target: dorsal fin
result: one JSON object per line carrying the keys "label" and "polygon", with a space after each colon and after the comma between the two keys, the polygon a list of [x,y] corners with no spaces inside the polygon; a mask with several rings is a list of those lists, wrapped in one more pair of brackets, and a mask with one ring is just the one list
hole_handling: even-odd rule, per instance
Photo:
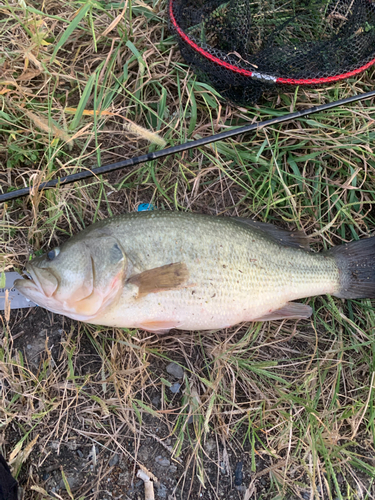
{"label": "dorsal fin", "polygon": [[260,231],[266,234],[278,243],[287,246],[298,248],[302,248],[306,250],[310,250],[310,241],[309,237],[305,235],[302,231],[290,231],[278,228],[272,224],[255,221],[251,219],[239,217],[232,218],[237,222],[244,224]]}

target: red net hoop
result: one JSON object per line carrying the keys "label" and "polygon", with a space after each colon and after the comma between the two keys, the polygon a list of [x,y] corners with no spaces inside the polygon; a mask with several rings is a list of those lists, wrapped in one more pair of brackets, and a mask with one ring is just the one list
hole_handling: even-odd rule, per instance
{"label": "red net hoop", "polygon": [[335,82],[359,74],[375,63],[375,7],[371,0],[293,0],[289,1],[279,0],[266,1],[232,0],[224,2],[220,0],[170,0],[169,7],[170,24],[178,39],[181,53],[199,75],[226,98],[238,103],[254,103],[264,90],[299,85],[320,85]]}

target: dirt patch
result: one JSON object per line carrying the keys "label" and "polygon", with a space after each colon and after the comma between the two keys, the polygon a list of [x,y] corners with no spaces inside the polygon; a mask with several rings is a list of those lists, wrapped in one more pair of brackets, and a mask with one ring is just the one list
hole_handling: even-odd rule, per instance
{"label": "dirt patch", "polygon": [[[18,479],[26,500],[38,498],[36,491],[44,491],[53,498],[83,498],[103,500],[117,499],[136,500],[144,498],[144,483],[136,476],[139,469],[147,470],[154,479],[156,499],[231,499],[256,498],[271,499],[286,473],[292,489],[279,488],[283,498],[297,499],[324,498],[329,495],[325,482],[312,484],[309,475],[301,470],[301,463],[289,455],[287,445],[274,449],[267,446],[277,434],[277,430],[251,427],[251,413],[239,423],[235,433],[226,436],[227,420],[219,415],[208,424],[207,432],[202,433],[203,420],[192,411],[194,389],[190,385],[189,370],[194,369],[203,377],[208,377],[218,368],[205,362],[198,344],[191,341],[190,350],[178,351],[178,341],[186,349],[189,335],[162,337],[133,337],[128,335],[115,339],[111,330],[95,330],[40,308],[27,311],[12,311],[11,331],[6,348],[18,365],[22,358],[26,371],[13,372],[12,382],[4,381],[5,399],[8,403],[18,397],[21,405],[2,435],[2,451],[7,457],[27,435],[26,443],[35,442],[19,469]],[[266,329],[258,341],[264,344],[259,359],[276,359],[288,374],[291,352],[297,362],[308,359],[314,354],[313,332],[307,326],[300,333],[292,332],[278,348],[274,338],[268,338]],[[363,447],[353,448],[351,453],[360,455],[370,468],[375,454],[364,442]],[[356,489],[356,482],[350,477],[340,473],[335,477],[343,495],[349,483]],[[371,478],[364,472],[361,477],[361,487],[371,495]],[[237,408],[250,404],[245,394],[238,390],[236,397]],[[160,346],[173,354],[173,361],[153,354]],[[232,338],[240,344],[242,334],[240,329]],[[137,357],[139,364],[129,361],[130,352]],[[116,341],[123,347],[122,353],[116,352]],[[139,382],[132,386],[131,380],[140,374]],[[117,367],[115,372],[110,372],[111,363]],[[149,353],[147,360],[143,345],[147,347]],[[131,385],[131,398],[126,392]],[[200,403],[205,399],[201,391]],[[30,416],[31,406],[35,414]]]}
{"label": "dirt patch", "polygon": [[[66,411],[62,419],[61,410],[51,410],[48,421],[57,428],[55,434],[45,429],[48,437],[41,435],[30,455],[21,468],[18,479],[26,498],[35,498],[35,486],[42,488],[50,495],[69,499],[68,486],[75,499],[81,497],[103,499],[116,498],[143,499],[144,482],[136,477],[137,470],[141,467],[151,472],[157,479],[155,483],[156,498],[215,498],[242,499],[247,485],[253,476],[250,453],[238,443],[232,443],[230,449],[218,441],[214,431],[202,448],[201,463],[197,463],[192,451],[197,444],[194,440],[194,418],[188,424],[182,453],[176,458],[173,451],[176,441],[170,428],[162,422],[159,417],[145,414],[142,419],[141,433],[137,435],[132,428],[114,415],[106,427],[108,438],[104,440],[94,421],[77,417],[73,403],[71,411]],[[100,380],[102,360],[88,336],[77,331],[77,324],[68,319],[36,307],[23,314],[19,311],[11,311],[12,335],[12,352],[22,352],[26,366],[36,377],[40,373],[43,363],[49,360],[55,366],[56,372],[62,374],[66,366],[66,345],[69,337],[80,345],[73,359],[75,377],[89,377],[92,382]],[[178,411],[182,404],[182,391],[183,381],[179,378],[180,372],[167,369],[168,364],[156,359],[147,367],[154,377],[164,377],[171,383],[165,394],[151,386],[146,389],[148,401],[155,414],[160,411],[162,398],[169,398],[169,412]],[[12,425],[7,427],[4,435],[5,453],[9,454],[23,437],[22,427]],[[257,492],[264,492],[270,483],[265,475],[257,483]],[[267,467],[267,461],[256,458],[256,467]],[[206,473],[203,484],[198,475],[203,466]],[[29,434],[30,441],[40,432],[39,428]],[[59,383],[64,387],[64,379],[60,376]],[[90,383],[84,388],[90,393]],[[183,360],[176,357],[176,361],[183,364]]]}

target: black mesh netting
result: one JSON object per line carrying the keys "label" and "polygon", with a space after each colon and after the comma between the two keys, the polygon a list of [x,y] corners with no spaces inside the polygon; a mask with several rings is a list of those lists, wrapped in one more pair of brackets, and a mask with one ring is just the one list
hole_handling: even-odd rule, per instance
{"label": "black mesh netting", "polygon": [[371,0],[228,0],[169,0],[170,23],[178,38],[182,55],[193,67],[200,77],[209,83],[225,98],[237,103],[255,103],[265,89],[285,88],[285,85],[321,85],[352,76],[366,69],[375,62],[375,6]]}

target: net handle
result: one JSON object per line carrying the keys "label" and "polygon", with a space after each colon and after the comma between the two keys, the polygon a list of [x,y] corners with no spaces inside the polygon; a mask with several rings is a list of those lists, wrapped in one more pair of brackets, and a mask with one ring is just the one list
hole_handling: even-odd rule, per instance
{"label": "net handle", "polygon": [[80,172],[40,183],[37,187],[28,187],[5,193],[0,195],[0,203],[2,203],[25,196],[33,192],[38,192],[44,189],[53,188],[90,178],[96,176],[113,172],[120,169],[163,158],[167,156],[203,146],[225,139],[252,131],[257,130],[273,125],[308,116],[309,115],[328,110],[355,102],[365,100],[375,96],[375,90],[362,94],[356,95],[343,99],[276,117],[263,121],[236,128],[210,136],[196,140],[180,144],[172,147],[125,160],[119,162],[90,169],[86,169]]}

